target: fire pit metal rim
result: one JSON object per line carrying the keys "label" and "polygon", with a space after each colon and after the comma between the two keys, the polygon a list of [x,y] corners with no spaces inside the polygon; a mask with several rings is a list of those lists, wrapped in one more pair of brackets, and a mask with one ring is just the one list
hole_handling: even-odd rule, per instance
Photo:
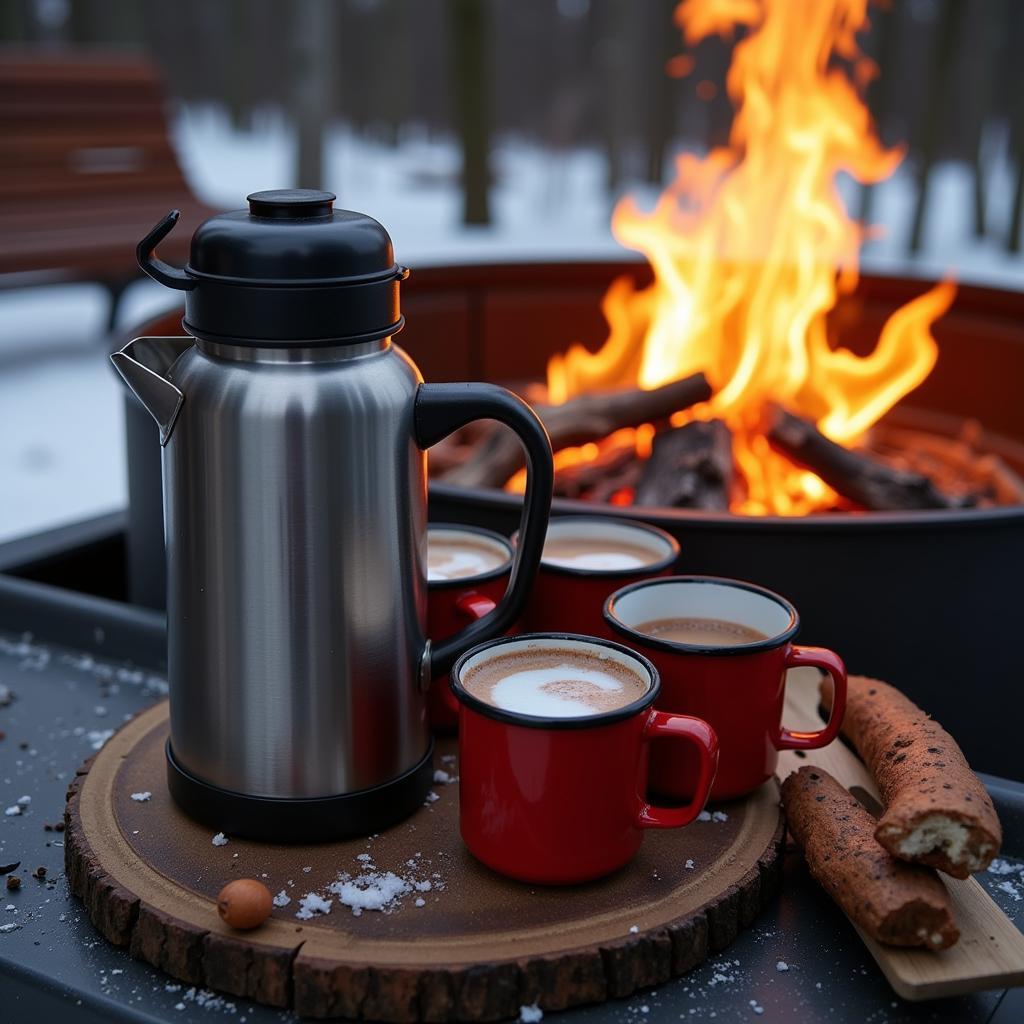
{"label": "fire pit metal rim", "polygon": [[[696,530],[703,528],[726,529],[747,532],[786,530],[790,531],[841,532],[871,530],[920,530],[924,528],[976,527],[982,524],[997,526],[1001,524],[1024,521],[1024,505],[1000,506],[984,508],[917,510],[892,512],[857,512],[827,513],[798,517],[768,516],[744,516],[732,513],[640,506],[621,507],[575,499],[555,498],[551,505],[552,515],[599,516],[618,516],[658,525],[665,523],[684,524]],[[466,488],[431,482],[429,495],[449,504],[511,512],[519,508],[521,496],[494,489]]]}
{"label": "fire pit metal rim", "polygon": [[[1024,522],[1024,505],[1008,505],[985,508],[918,510],[891,512],[825,513],[799,517],[737,515],[732,513],[641,506],[619,507],[567,498],[554,498],[551,512],[558,515],[604,515],[628,518],[668,528],[682,524],[696,531],[708,529],[755,533],[760,530],[822,533],[991,527]],[[542,259],[511,256],[477,261],[425,261],[414,267],[416,286],[428,294],[444,288],[467,289],[524,285],[536,291],[558,294],[567,284],[594,285],[594,271],[633,274],[640,285],[650,279],[649,265],[629,250],[592,256],[547,254]],[[1024,293],[1010,287],[959,281],[955,309],[980,321],[1018,319]],[[521,498],[495,489],[457,487],[432,480],[429,493],[447,507],[485,509],[510,514],[518,509]],[[908,279],[926,288],[935,279],[910,267],[898,275],[886,268],[861,273],[859,285],[865,297],[892,295],[903,302]],[[119,336],[118,346],[149,330],[182,308],[175,302]],[[545,272],[538,277],[538,266]]]}

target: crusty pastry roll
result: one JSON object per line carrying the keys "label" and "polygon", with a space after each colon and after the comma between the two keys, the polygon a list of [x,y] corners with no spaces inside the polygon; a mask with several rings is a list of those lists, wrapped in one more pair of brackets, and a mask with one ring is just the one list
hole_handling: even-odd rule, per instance
{"label": "crusty pastry roll", "polygon": [[[842,734],[852,742],[877,783],[885,809],[876,826],[875,837],[893,855],[907,861],[929,865],[960,879],[984,869],[999,852],[1003,832],[988,792],[970,768],[953,737],[894,687],[866,677],[850,677]],[[826,680],[820,689],[823,703],[830,705],[831,686]]]}
{"label": "crusty pastry roll", "polygon": [[941,950],[953,945],[959,937],[948,892],[936,874],[928,868],[908,864],[891,856],[874,838],[875,819],[830,775],[818,767],[806,766],[791,774],[781,787],[789,831],[803,849],[810,872],[848,916],[870,936],[885,944]]}

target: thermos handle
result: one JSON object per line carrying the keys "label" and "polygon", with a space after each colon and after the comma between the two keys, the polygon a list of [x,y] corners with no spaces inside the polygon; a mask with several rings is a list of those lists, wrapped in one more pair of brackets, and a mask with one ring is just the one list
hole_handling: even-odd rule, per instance
{"label": "thermos handle", "polygon": [[519,532],[509,584],[503,597],[492,612],[449,637],[439,640],[431,652],[431,672],[434,677],[447,673],[456,659],[468,648],[506,632],[520,615],[537,572],[545,539],[553,488],[553,466],[550,442],[544,426],[529,405],[507,389],[487,383],[420,384],[415,402],[414,423],[416,441],[421,448],[427,449],[466,424],[477,419],[493,419],[513,429],[525,447],[527,459],[527,479]]}
{"label": "thermos handle", "polygon": [[188,291],[194,288],[197,283],[196,279],[189,277],[183,269],[174,267],[157,258],[155,254],[157,246],[169,233],[178,221],[180,214],[177,209],[173,209],[137,244],[136,255],[138,264],[145,273],[158,282],[173,289]]}

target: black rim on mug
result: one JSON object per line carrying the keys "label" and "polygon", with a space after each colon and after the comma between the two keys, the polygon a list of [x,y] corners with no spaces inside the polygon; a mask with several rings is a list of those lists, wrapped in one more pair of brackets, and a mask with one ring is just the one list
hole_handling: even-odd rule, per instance
{"label": "black rim on mug", "polygon": [[485,582],[499,578],[508,572],[514,555],[513,544],[508,538],[497,532],[483,527],[446,522],[445,523],[428,523],[428,545],[431,533],[447,533],[475,535],[500,545],[506,552],[505,561],[498,567],[479,573],[451,578],[428,580],[429,589],[444,589]]}
{"label": "black rim on mug", "polygon": [[[543,632],[500,637],[479,645],[464,653],[452,667],[449,686],[457,700],[471,710],[484,716],[507,724],[543,729],[585,729],[605,726],[630,718],[653,705],[659,695],[661,687],[660,677],[653,663],[642,654],[620,643],[595,637],[570,633]],[[466,690],[461,681],[463,671],[474,666],[469,663],[480,656],[501,647],[512,645],[528,645],[532,642],[550,644],[553,649],[563,646],[589,650],[593,657],[592,649],[597,646],[615,652],[621,657],[616,659],[617,663],[632,662],[648,677],[648,688],[641,697],[619,708],[586,716],[559,718],[531,715],[506,710],[483,701]]]}
{"label": "black rim on mug", "polygon": [[[541,569],[545,572],[577,577],[630,577],[642,573],[656,573],[676,564],[680,556],[681,548],[675,537],[658,527],[645,523],[625,518],[582,515],[553,516],[548,522],[548,537],[553,526],[557,528],[563,525],[586,529],[595,526],[594,534],[596,540],[599,529],[603,528],[619,534],[629,533],[642,535],[647,539],[654,539],[667,551],[655,560],[639,566],[617,569],[599,569],[567,566],[541,560]],[[644,546],[643,541],[637,540],[637,546]],[[513,544],[517,538],[513,534]]]}
{"label": "black rim on mug", "polygon": [[[681,575],[641,581],[622,587],[608,597],[604,604],[603,613],[605,621],[616,633],[632,642],[670,653],[715,656],[733,656],[754,654],[780,647],[792,640],[799,630],[800,622],[796,608],[784,597],[762,586],[745,581],[722,577],[689,575]],[[621,619],[616,609],[618,605],[640,590],[657,587],[672,588],[690,586],[713,586],[749,592],[774,603],[788,618],[787,624],[763,639],[747,643],[722,646],[701,645],[663,639],[643,632]],[[667,594],[659,617],[670,618],[679,613],[673,612]]]}

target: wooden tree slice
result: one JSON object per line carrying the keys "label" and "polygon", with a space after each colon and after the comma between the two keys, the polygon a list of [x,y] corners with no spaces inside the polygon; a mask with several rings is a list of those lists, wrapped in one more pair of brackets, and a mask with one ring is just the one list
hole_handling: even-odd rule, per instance
{"label": "wooden tree slice", "polygon": [[[746,799],[722,806],[728,819],[697,822],[685,829],[648,833],[635,861],[607,879],[581,886],[548,888],[515,883],[492,872],[471,858],[459,839],[457,785],[437,783],[436,796],[409,820],[375,837],[313,846],[262,844],[231,838],[227,845],[213,846],[211,832],[185,817],[170,800],[165,783],[164,745],[169,727],[165,702],[127,723],[82,770],[69,790],[66,817],[66,865],[69,883],[104,937],[179,979],[319,1018],[337,1016],[385,1021],[486,1021],[518,1016],[520,1006],[537,1003],[546,1011],[623,996],[690,970],[748,926],[779,886],[784,827],[774,780]],[[242,934],[227,928],[216,913],[216,895],[227,880],[254,877],[291,899],[257,930]],[[357,876],[369,866],[420,882],[421,889],[404,894],[385,912],[364,911],[359,917],[326,889],[343,871]],[[311,891],[333,900],[330,914],[298,920],[299,898]],[[457,774],[454,740],[440,743],[437,765]]]}

